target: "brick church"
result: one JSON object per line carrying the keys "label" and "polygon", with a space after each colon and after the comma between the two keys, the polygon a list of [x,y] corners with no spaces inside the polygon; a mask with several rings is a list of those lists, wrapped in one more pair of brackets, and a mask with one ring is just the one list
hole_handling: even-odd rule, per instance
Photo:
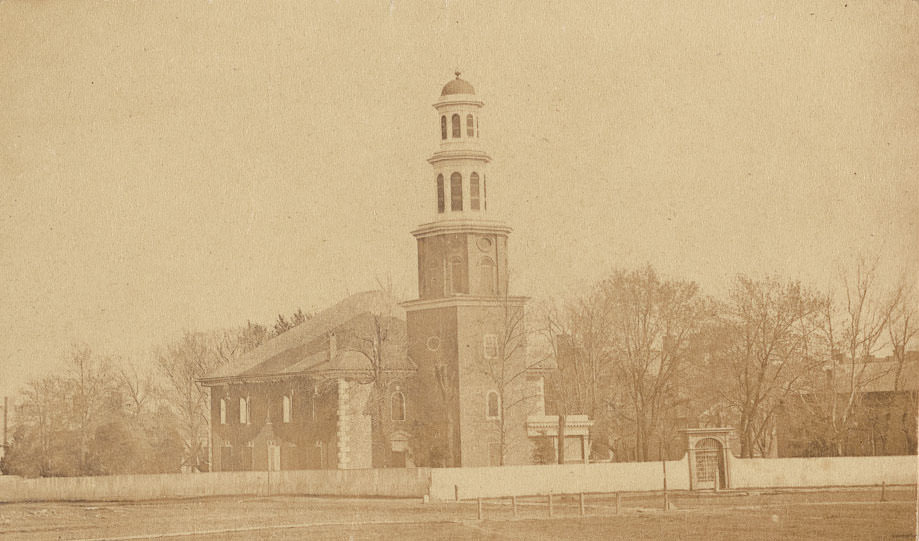
{"label": "brick church", "polygon": [[[418,299],[400,303],[381,292],[367,292],[347,298],[200,380],[210,391],[210,446],[214,471],[433,466],[481,466],[532,463],[537,441],[550,442],[557,436],[558,418],[545,415],[544,375],[552,368],[528,356],[524,311],[527,298],[509,295],[507,246],[511,228],[490,215],[487,187],[490,157],[479,141],[479,118],[485,104],[476,96],[473,86],[457,75],[444,86],[435,105],[439,148],[430,156],[432,219],[411,232],[417,240]],[[569,416],[565,429],[566,458],[580,460],[586,455],[589,421],[582,416]]]}

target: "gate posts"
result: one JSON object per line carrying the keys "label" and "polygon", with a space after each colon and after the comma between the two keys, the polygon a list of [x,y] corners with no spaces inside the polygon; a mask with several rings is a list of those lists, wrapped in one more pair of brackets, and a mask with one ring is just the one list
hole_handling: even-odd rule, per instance
{"label": "gate posts", "polygon": [[725,427],[721,428],[697,428],[680,430],[687,438],[687,454],[689,470],[689,490],[695,490],[711,488],[718,490],[721,482],[725,482],[725,488],[730,488],[731,482],[730,461],[728,457],[731,436],[734,432],[733,428]]}

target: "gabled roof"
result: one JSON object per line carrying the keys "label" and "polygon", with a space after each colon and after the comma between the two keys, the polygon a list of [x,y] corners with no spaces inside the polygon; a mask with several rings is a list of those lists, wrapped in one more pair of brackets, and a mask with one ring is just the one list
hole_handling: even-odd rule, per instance
{"label": "gabled roof", "polygon": [[[306,321],[270,340],[231,363],[217,369],[200,380],[204,385],[211,385],[233,381],[240,382],[289,376],[335,372],[360,372],[370,369],[370,360],[360,351],[361,339],[371,337],[376,319],[391,331],[391,339],[384,344],[383,358],[387,361],[387,370],[413,370],[414,366],[407,358],[404,313],[393,298],[380,291],[372,291],[353,295],[318,313]],[[330,332],[335,332],[337,344],[335,355],[330,359]]]}

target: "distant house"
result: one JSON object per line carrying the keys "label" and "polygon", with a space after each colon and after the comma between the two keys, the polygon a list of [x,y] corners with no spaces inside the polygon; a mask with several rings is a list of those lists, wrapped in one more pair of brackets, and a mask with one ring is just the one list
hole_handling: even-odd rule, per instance
{"label": "distant house", "polygon": [[855,371],[856,404],[850,429],[847,433],[843,454],[848,455],[894,455],[915,454],[917,450],[917,410],[919,406],[919,351],[908,351],[900,364],[893,357],[873,358],[868,362],[852,364],[840,357],[831,365],[827,365],[811,387],[811,391],[787,400],[777,423],[777,442],[779,456],[812,456],[834,453],[829,448],[829,436],[821,431],[818,417],[828,414],[830,387],[835,385],[838,403],[842,405],[850,393],[851,375]]}

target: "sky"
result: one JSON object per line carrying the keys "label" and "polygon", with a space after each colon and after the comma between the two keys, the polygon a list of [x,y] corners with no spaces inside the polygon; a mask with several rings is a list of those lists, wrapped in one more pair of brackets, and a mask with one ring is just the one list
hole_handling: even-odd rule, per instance
{"label": "sky", "polygon": [[145,362],[152,349],[190,331],[272,321],[279,312],[319,309],[388,279],[404,300],[417,295],[415,242],[409,231],[433,217],[433,175],[426,160],[437,147],[440,127],[432,104],[457,69],[486,103],[481,120],[482,139],[494,160],[489,167],[489,210],[515,228],[511,241],[512,293],[543,299],[572,295],[615,269],[651,264],[668,277],[697,281],[707,293],[721,296],[737,273],[775,274],[824,288],[859,254],[877,254],[888,278],[916,278],[919,201],[919,1],[767,2],[374,2],[21,2],[0,0],[0,394],[12,392],[22,382],[57,369],[74,343]]}

